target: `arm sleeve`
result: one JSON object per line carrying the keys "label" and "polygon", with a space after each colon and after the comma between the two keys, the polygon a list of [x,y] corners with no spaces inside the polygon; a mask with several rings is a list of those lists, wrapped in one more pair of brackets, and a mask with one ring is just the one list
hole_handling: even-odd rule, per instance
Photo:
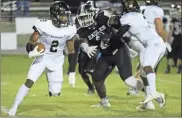
{"label": "arm sleeve", "polygon": [[99,12],[95,17],[95,21],[98,23],[103,24],[107,24],[109,27],[109,21],[111,17],[111,14],[107,11],[106,10]]}
{"label": "arm sleeve", "polygon": [[41,27],[41,22],[38,18],[38,20],[36,20],[36,22],[34,26],[32,27],[35,32],[39,32],[40,36],[42,34]]}
{"label": "arm sleeve", "polygon": [[118,30],[112,37],[112,38],[119,39],[129,30],[130,26],[131,25],[124,25],[122,26],[121,26]]}

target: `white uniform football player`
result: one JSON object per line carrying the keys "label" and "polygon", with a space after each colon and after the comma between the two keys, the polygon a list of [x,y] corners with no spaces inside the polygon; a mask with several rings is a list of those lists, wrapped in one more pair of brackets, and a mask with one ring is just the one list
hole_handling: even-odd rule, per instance
{"label": "white uniform football player", "polygon": [[142,67],[140,71],[142,75],[146,77],[148,81],[149,85],[148,93],[149,93],[141,103],[143,105],[153,100],[153,99],[157,99],[159,98],[165,101],[159,92],[156,91],[156,85],[155,81],[156,77],[154,70],[153,70],[163,56],[165,52],[166,46],[163,40],[157,33],[153,28],[151,28],[147,21],[141,13],[139,13],[140,9],[140,8],[136,0],[127,0],[123,2],[122,1],[123,9],[123,13],[124,15],[120,17],[121,28],[126,29],[124,30],[128,29],[128,33],[127,31],[124,35],[124,37],[129,37],[133,36],[138,39],[144,47],[145,49],[141,52],[139,57],[141,66]]}
{"label": "white uniform football player", "polygon": [[[151,28],[155,30],[158,34],[158,35],[162,37],[164,41],[166,40],[166,36],[167,32],[165,32],[163,24],[164,11],[163,10],[159,5],[159,2],[162,0],[151,0],[147,1],[145,0],[146,6],[139,7],[141,12],[144,16],[148,23]],[[166,41],[166,46],[169,52],[171,51],[171,47]],[[150,105],[150,104],[150,102],[148,106],[148,104],[145,104],[146,109],[150,109],[150,108],[150,106],[155,106],[154,105]],[[160,103],[160,101],[158,101],[160,105],[160,107],[163,107],[164,106],[165,102]],[[148,85],[145,85],[145,89],[149,89]],[[139,45],[138,47],[137,45],[138,49],[140,49],[143,47]],[[148,94],[148,90],[146,90],[146,95]],[[166,96],[164,94],[160,94],[164,97]],[[145,79],[146,77],[143,78],[143,76],[143,75],[141,75],[143,79],[147,80]],[[139,72],[137,72],[137,76],[139,76]],[[135,43],[131,41],[131,44]],[[134,93],[133,90],[132,92]],[[155,107],[151,107],[152,108],[153,108]],[[143,106],[142,108],[144,108]]]}
{"label": "white uniform football player", "polygon": [[[63,80],[63,69],[62,67],[64,62],[64,58],[63,51],[67,43],[69,58],[71,57],[70,55],[74,54],[74,40],[76,33],[76,26],[74,25],[70,22],[71,14],[69,7],[66,3],[58,1],[53,3],[50,7],[50,14],[51,20],[38,20],[33,28],[35,30],[33,34],[31,35],[30,40],[27,44],[26,48],[29,56],[29,58],[35,57],[34,61],[33,62],[30,67],[27,78],[26,82],[20,87],[15,99],[14,103],[8,113],[8,115],[13,116],[15,115],[18,107],[28,93],[29,90],[37,80],[43,72],[45,69],[46,71],[47,78],[48,82],[49,94],[51,96],[59,96],[61,92]],[[38,46],[33,49],[33,44],[37,42],[41,42],[45,47],[45,50],[37,51]],[[70,59],[69,64],[71,64],[72,63]]]}

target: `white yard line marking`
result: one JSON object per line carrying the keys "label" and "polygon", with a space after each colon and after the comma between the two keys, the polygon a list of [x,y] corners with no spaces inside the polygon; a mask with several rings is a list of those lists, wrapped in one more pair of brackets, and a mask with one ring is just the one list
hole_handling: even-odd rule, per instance
{"label": "white yard line marking", "polygon": [[177,85],[181,85],[181,82],[178,83],[178,82],[167,80],[159,78],[157,78],[157,81],[164,82],[165,83]]}
{"label": "white yard line marking", "polygon": [[1,85],[8,85],[10,83],[6,82],[1,82]]}
{"label": "white yard line marking", "polygon": [[7,107],[3,106],[1,106],[1,110],[2,112],[7,114],[9,110]]}

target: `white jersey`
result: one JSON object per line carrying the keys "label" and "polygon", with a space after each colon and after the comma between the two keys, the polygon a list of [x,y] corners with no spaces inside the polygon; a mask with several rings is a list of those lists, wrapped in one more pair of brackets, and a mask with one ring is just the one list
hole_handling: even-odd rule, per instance
{"label": "white jersey", "polygon": [[155,23],[154,22],[156,18],[160,18],[162,20],[164,16],[164,12],[162,8],[157,6],[151,6],[153,5],[149,6],[146,6],[143,11],[143,14],[148,22],[150,26],[150,27],[155,28]]}
{"label": "white jersey", "polygon": [[144,16],[140,13],[135,12],[132,12],[125,14],[120,18],[120,22],[122,26],[125,25],[130,25],[129,31],[125,34],[123,35],[126,37],[134,36],[135,37],[142,43],[145,47],[152,42],[163,42],[162,38],[149,26],[147,21],[145,20]]}
{"label": "white jersey", "polygon": [[42,56],[36,58],[44,61],[46,67],[48,67],[50,69],[54,69],[64,63],[64,58],[63,51],[66,45],[66,42],[72,38],[76,33],[77,32],[76,27],[75,25],[69,25],[68,27],[58,28],[53,25],[51,20],[38,19],[36,22],[35,26],[39,32],[40,34],[39,42],[41,42],[45,47],[45,54]]}

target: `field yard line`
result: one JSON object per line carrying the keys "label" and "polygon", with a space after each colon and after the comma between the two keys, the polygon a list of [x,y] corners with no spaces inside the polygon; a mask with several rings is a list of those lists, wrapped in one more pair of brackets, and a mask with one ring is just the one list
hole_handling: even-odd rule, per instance
{"label": "field yard line", "polygon": [[7,82],[1,82],[1,85],[6,85],[10,83]]}
{"label": "field yard line", "polygon": [[179,83],[172,81],[167,80],[159,78],[156,80],[159,81],[166,83],[177,85],[181,85],[181,83]]}
{"label": "field yard line", "polygon": [[1,106],[1,110],[2,112],[7,114],[9,110],[7,107],[3,106]]}

